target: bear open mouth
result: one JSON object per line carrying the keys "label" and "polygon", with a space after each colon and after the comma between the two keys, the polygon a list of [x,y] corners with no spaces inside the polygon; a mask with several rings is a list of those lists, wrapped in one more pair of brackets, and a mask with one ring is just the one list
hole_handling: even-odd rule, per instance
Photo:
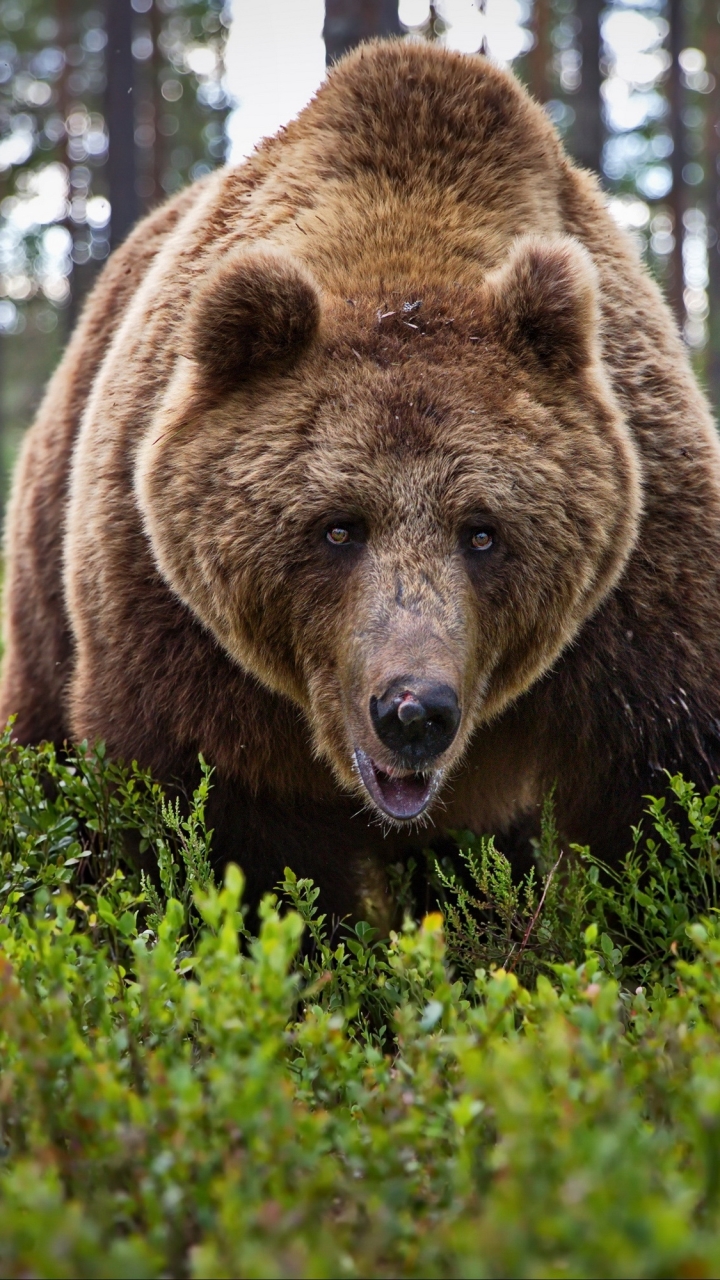
{"label": "bear open mouth", "polygon": [[381,811],[396,821],[407,821],[418,817],[427,807],[436,792],[440,777],[439,773],[412,773],[392,775],[382,769],[363,751],[358,746],[355,750],[356,761],[361,778],[372,800]]}

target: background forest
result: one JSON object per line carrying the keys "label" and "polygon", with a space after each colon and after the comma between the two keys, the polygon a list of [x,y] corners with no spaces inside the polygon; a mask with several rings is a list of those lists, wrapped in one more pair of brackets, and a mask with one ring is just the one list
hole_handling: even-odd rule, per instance
{"label": "background forest", "polygon": [[4,496],[16,447],[93,281],[109,253],[136,220],[172,192],[228,159],[236,160],[303,106],[331,62],[358,41],[378,33],[438,41],[466,52],[481,49],[515,69],[546,108],[577,160],[599,172],[618,222],[638,237],[650,265],[666,291],[714,405],[720,405],[720,7],[717,0],[438,0],[272,0],[55,0],[3,0],[0,4],[0,501]]}

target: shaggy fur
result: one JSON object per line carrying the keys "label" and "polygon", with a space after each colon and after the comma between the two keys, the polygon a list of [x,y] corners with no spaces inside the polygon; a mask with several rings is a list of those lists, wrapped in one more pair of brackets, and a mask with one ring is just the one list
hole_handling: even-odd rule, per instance
{"label": "shaggy fur", "polygon": [[208,387],[219,396],[230,393],[238,382],[250,377],[259,369],[293,359],[310,343],[317,333],[320,317],[320,300],[311,279],[290,256],[273,249],[250,252],[242,248],[221,261],[208,275],[192,304],[184,353],[205,368]]}
{"label": "shaggy fur", "polygon": [[[720,762],[720,452],[711,418],[666,307],[631,246],[614,225],[593,178],[570,164],[543,112],[511,77],[484,60],[399,42],[361,49],[343,61],[301,116],[242,166],[215,174],[145,223],[110,263],[25,444],[8,524],[7,653],[0,712],[17,713],[20,738],[103,738],[115,755],[136,758],[167,780],[191,784],[199,750],[218,770],[213,813],[217,857],[239,859],[258,893],[289,863],[322,881],[328,907],[352,910],[361,866],[396,852],[408,835],[383,831],[354,765],[358,748],[391,773],[396,763],[374,734],[369,705],[394,680],[416,678],[453,687],[463,710],[458,735],[437,763],[436,825],[502,832],[537,820],[538,805],[554,782],[561,834],[614,858],[623,853],[647,791],[662,785],[662,768],[680,768],[705,787]],[[346,547],[330,546],[325,531],[339,523],[351,533]],[[471,534],[491,529],[492,549],[478,555]]]}

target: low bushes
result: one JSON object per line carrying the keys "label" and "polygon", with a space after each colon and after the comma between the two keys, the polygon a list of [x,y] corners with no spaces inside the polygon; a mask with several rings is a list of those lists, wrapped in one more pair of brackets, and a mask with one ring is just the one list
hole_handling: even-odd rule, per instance
{"label": "low bushes", "polygon": [[[668,802],[653,801],[646,830],[614,878],[587,854],[560,858],[548,806],[537,877],[516,886],[492,844],[467,841],[463,874],[445,864],[430,869],[445,909],[380,941],[367,924],[330,933],[315,909],[315,890],[291,875],[262,907],[258,935],[250,938],[242,916],[242,873],[230,866],[220,889],[211,880],[204,808],[211,779],[207,770],[188,817],[169,806],[150,779],[83,751],[62,763],[50,749],[17,750],[6,735],[0,749],[0,1270],[3,1276],[712,1276],[720,1273],[720,930],[715,915],[718,791],[703,799],[679,779],[671,781],[672,802],[686,814],[682,835]],[[139,832],[142,854],[160,868],[157,883],[131,870],[122,847],[128,829]]]}

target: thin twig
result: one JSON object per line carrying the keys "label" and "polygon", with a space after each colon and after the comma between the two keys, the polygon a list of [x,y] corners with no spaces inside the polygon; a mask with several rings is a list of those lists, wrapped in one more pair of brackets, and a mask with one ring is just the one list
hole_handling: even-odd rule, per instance
{"label": "thin twig", "polygon": [[548,876],[538,905],[529,923],[522,940],[515,960],[510,968],[507,967],[515,949],[514,945],[509,954],[504,966],[507,972],[512,972],[521,958],[527,945],[531,934],[539,918],[549,888],[562,859],[564,850],[561,850],[558,858]]}

